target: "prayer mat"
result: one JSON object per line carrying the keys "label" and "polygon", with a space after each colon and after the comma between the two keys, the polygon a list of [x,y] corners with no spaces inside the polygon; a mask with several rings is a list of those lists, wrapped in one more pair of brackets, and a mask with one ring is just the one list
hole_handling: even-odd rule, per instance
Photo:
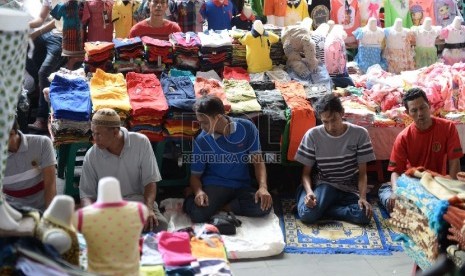
{"label": "prayer mat", "polygon": [[315,224],[307,225],[303,224],[299,219],[297,214],[292,212],[292,208],[296,201],[292,199],[282,199],[282,214],[280,221],[286,245],[284,252],[289,253],[312,254],[349,254],[372,255],[392,255],[392,251],[402,251],[401,243],[394,240],[399,233],[393,230],[388,223],[388,214],[383,208],[379,208],[377,204],[373,204],[373,218],[370,224],[365,226],[361,226],[346,222],[334,220],[323,220]]}

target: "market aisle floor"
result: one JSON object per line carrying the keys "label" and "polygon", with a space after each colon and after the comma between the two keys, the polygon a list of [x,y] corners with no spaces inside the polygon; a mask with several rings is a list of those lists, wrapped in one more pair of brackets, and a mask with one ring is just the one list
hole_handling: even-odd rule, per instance
{"label": "market aisle floor", "polygon": [[[397,275],[406,276],[410,275],[413,267],[413,262],[405,253],[399,252],[395,252],[390,256],[380,256],[344,254],[330,255],[300,254],[281,254],[276,256],[265,258],[235,261],[231,263],[233,275],[240,276],[267,275],[265,276],[300,275],[325,276],[336,276],[340,275],[347,276],[372,276]],[[59,194],[63,192],[64,180],[57,177],[57,191]]]}

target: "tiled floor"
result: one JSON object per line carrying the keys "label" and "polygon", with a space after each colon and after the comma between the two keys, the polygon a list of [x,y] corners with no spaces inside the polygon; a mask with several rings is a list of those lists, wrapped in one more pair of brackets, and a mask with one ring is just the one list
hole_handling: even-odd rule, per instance
{"label": "tiled floor", "polygon": [[397,275],[410,275],[413,267],[413,262],[405,253],[399,252],[395,252],[392,256],[385,256],[355,255],[350,254],[326,255],[291,254],[283,254],[273,257],[254,260],[236,261],[232,261],[232,271],[235,276],[243,276],[258,275],[275,276],[290,275],[334,276],[341,275],[348,276],[352,275],[356,276]]}
{"label": "tiled floor", "polygon": [[[283,253],[277,256],[265,258],[247,260],[231,261],[232,271],[235,276],[248,276],[255,275],[278,276],[287,275],[336,276],[340,275],[347,276],[366,276],[399,275],[406,276],[410,275],[413,267],[413,262],[405,253],[399,252],[395,252],[390,256],[381,256],[359,255],[347,254],[327,255],[305,254],[289,254]],[[64,185],[64,181],[57,177],[57,192],[62,193]]]}

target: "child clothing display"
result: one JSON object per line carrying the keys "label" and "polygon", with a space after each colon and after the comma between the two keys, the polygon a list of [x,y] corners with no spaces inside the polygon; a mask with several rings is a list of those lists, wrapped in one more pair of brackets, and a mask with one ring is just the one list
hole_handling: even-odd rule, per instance
{"label": "child clothing display", "polygon": [[428,66],[434,63],[438,60],[437,49],[435,45],[436,39],[439,36],[441,28],[440,26],[431,26],[431,18],[425,18],[424,23],[419,27],[413,27],[411,30],[415,38],[416,43],[414,61],[415,59],[415,68],[419,68],[423,67]]}
{"label": "child clothing display", "polygon": [[232,1],[226,0],[209,0],[201,7],[200,13],[203,18],[207,20],[208,30],[227,30],[231,29],[231,20],[234,13],[235,15],[235,8],[233,5]]}
{"label": "child clothing display", "polygon": [[386,39],[386,46],[383,53],[383,57],[386,59],[388,66],[388,72],[398,74],[402,71],[413,70],[415,66],[414,61],[414,53],[411,44],[412,39],[413,41],[413,34],[407,29],[402,27],[402,19],[397,19],[393,27],[389,27],[384,30]]}
{"label": "child clothing display", "polygon": [[237,28],[238,29],[246,30],[248,31],[252,29],[253,22],[255,21],[255,16],[250,6],[248,5],[244,5],[242,12],[238,15],[232,18],[231,24],[232,26]]}
{"label": "child clothing display", "polygon": [[58,20],[63,18],[63,29],[62,52],[62,56],[84,56],[85,53],[84,48],[83,32],[82,25],[79,14],[80,7],[81,3],[75,0],[70,0],[65,3],[60,3],[56,5],[50,13],[52,17]]}
{"label": "child clothing display", "polygon": [[359,5],[357,0],[331,0],[331,19],[337,24],[341,24],[346,32],[347,34],[346,43],[352,43],[356,41],[353,32],[361,26],[360,17]]}
{"label": "child clothing display", "polygon": [[75,222],[76,228],[83,234],[87,244],[88,262],[88,270],[99,274],[110,275],[139,275],[139,262],[140,258],[139,245],[140,234],[145,223],[148,213],[147,207],[141,203],[130,201],[124,201],[121,196],[119,181],[113,177],[106,177],[101,179],[98,184],[98,194],[96,203],[78,210],[76,215]]}
{"label": "child clothing display", "polygon": [[287,26],[294,25],[299,22],[300,22],[305,18],[309,18],[308,7],[306,0],[287,0],[286,14],[284,20],[284,25]]}
{"label": "child clothing display", "polygon": [[138,9],[140,5],[140,2],[133,0],[129,1],[125,0],[116,0],[113,6],[111,16],[114,27],[115,33],[115,38],[128,38],[130,30],[137,22],[133,15]]}
{"label": "child clothing display", "polygon": [[287,5],[287,1],[285,0],[264,0],[264,14],[267,18],[267,23],[270,24],[277,26],[283,27],[284,25],[284,18],[286,15]]}
{"label": "child clothing display", "polygon": [[438,0],[434,1],[434,12],[436,16],[436,25],[444,27],[451,24],[456,16],[460,16],[461,15],[459,10],[458,9],[457,2],[453,0]]}
{"label": "child clothing display", "polygon": [[402,23],[404,28],[409,28],[413,25],[411,15],[409,8],[409,4],[408,0],[384,0],[384,27],[391,27],[394,23],[397,18],[402,19]]}
{"label": "child clothing display", "polygon": [[313,20],[313,28],[314,30],[318,28],[321,24],[328,22],[329,19],[330,21],[330,16],[331,4],[330,0],[317,0],[319,1],[314,0],[309,3],[308,8],[309,15]]}
{"label": "child clothing display", "polygon": [[112,14],[113,0],[92,0],[90,1],[85,1],[84,6],[83,13],[81,21],[87,29],[86,41],[92,42],[93,41],[104,41],[111,42],[113,38],[113,31]]}
{"label": "child clothing display", "polygon": [[443,49],[442,58],[444,61],[444,63],[450,65],[458,62],[465,61],[465,26],[461,25],[462,21],[461,17],[458,16],[454,18],[453,23],[442,29],[439,36],[445,40],[444,51]]}
{"label": "child clothing display", "polygon": [[342,25],[335,25],[329,32],[326,38],[324,46],[325,60],[326,67],[328,71],[329,75],[338,75],[346,73],[346,65],[347,61],[346,54],[346,49],[345,45],[344,40],[347,35],[343,29]]}
{"label": "child clothing display", "polygon": [[387,69],[387,65],[384,59],[381,54],[381,48],[383,41],[385,37],[384,31],[380,28],[376,26],[376,19],[370,18],[368,22],[367,26],[358,29],[353,33],[359,42],[358,52],[354,59],[363,73],[366,73],[367,69],[374,64],[378,64],[385,70]]}
{"label": "child clothing display", "polygon": [[411,14],[412,22],[414,26],[420,26],[423,22],[423,20],[427,17],[429,17],[434,21],[431,23],[436,24],[435,20],[434,11],[434,1],[428,0],[411,0],[407,3],[409,3],[409,9]]}
{"label": "child clothing display", "polygon": [[172,17],[172,21],[177,22],[181,28],[182,32],[202,32],[204,20],[201,16],[200,11],[205,2],[204,0],[174,0],[169,2],[170,6],[170,12]]}
{"label": "child clothing display", "polygon": [[252,30],[248,32],[241,38],[239,40],[241,44],[246,45],[246,57],[248,69],[248,73],[257,73],[266,71],[272,69],[272,61],[270,57],[270,53],[271,45],[279,41],[279,37],[273,33],[268,31],[264,31],[261,21],[258,20],[254,22]]}

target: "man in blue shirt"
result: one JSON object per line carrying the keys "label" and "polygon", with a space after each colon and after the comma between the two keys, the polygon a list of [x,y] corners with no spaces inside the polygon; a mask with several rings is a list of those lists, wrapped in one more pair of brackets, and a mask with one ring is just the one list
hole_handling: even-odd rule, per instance
{"label": "man in blue shirt", "polygon": [[[267,188],[266,169],[261,155],[258,131],[254,124],[244,119],[226,117],[223,102],[216,96],[204,96],[196,101],[194,108],[197,119],[203,131],[194,139],[193,148],[190,184],[193,194],[187,197],[184,203],[184,210],[189,215],[193,222],[206,222],[220,210],[232,211],[236,215],[255,217],[263,216],[271,212],[272,200]],[[257,191],[252,187],[249,171],[249,163],[253,163],[257,180],[259,187]]]}

